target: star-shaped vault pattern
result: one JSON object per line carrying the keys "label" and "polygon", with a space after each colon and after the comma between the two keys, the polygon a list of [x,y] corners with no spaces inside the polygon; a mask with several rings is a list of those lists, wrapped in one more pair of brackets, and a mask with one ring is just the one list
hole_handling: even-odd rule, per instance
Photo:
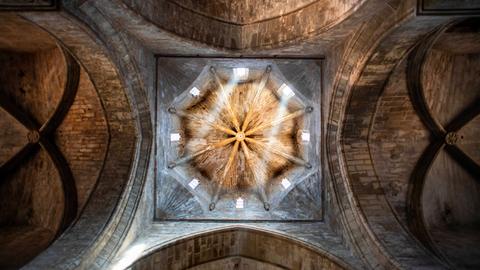
{"label": "star-shaped vault pattern", "polygon": [[248,68],[241,77],[235,74],[235,70],[219,72],[214,67],[210,67],[207,79],[190,93],[190,100],[179,107],[171,107],[169,111],[180,118],[180,129],[181,139],[178,152],[178,158],[169,163],[169,168],[188,165],[215,186],[212,192],[210,210],[214,207],[222,193],[242,192],[253,189],[259,196],[268,211],[268,186],[278,181],[282,176],[298,166],[311,168],[311,164],[303,158],[304,154],[299,142],[299,132],[302,128],[304,115],[312,111],[313,107],[305,106],[300,100],[291,98],[296,94],[287,84],[271,76],[272,68],[268,66],[263,70],[248,76]]}

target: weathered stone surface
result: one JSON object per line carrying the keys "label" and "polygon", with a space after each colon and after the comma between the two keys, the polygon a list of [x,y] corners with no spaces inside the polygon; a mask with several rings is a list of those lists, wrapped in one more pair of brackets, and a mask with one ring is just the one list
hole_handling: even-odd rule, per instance
{"label": "weathered stone surface", "polygon": [[18,225],[10,227],[2,227],[2,231],[0,234],[0,243],[2,243],[2,247],[0,250],[0,261],[1,259],[0,267],[3,269],[17,269],[36,256],[47,247],[54,236],[54,233],[50,230],[42,227],[25,225]]}
{"label": "weathered stone surface", "polygon": [[[126,0],[122,1],[140,14],[159,26],[180,36],[199,41],[213,46],[226,48],[234,50],[258,48],[272,46],[289,41],[308,38],[331,27],[341,21],[363,3],[359,0],[339,1],[314,1],[307,5],[301,5],[301,1],[282,1],[270,2],[258,1],[262,4],[250,2],[249,5],[256,7],[245,11],[248,16],[236,13],[240,18],[231,18],[234,22],[216,19],[219,15],[223,17],[230,13],[229,9],[238,10],[243,4],[240,0],[235,4],[225,5],[220,4],[216,12],[220,12],[221,14],[212,13],[196,9],[188,2],[180,6],[178,2],[164,1],[144,1]],[[284,12],[276,10],[282,16],[274,16],[277,14],[263,14],[264,18],[256,20],[253,10],[273,10],[274,6],[292,10],[292,12]],[[165,15],[159,16],[154,10],[163,10]],[[253,17],[253,21],[248,23],[249,17]],[[203,6],[207,10],[211,7]]]}
{"label": "weathered stone surface", "polygon": [[302,9],[317,2],[319,0],[273,0],[257,0],[249,1],[243,0],[232,2],[227,0],[213,1],[172,0],[169,1],[194,12],[199,13],[212,18],[228,22],[229,23],[242,25],[251,24],[260,21],[282,16],[289,13]]}
{"label": "weathered stone surface", "polygon": [[[25,239],[34,238],[35,232],[48,231],[49,237],[40,241],[31,249],[27,248],[23,258],[19,255],[15,263],[18,267],[30,260],[62,232],[59,227],[64,215],[64,203],[73,198],[64,198],[64,189],[71,188],[78,191],[77,196],[81,198],[78,211],[82,209],[96,182],[103,163],[108,142],[108,129],[103,110],[93,86],[87,74],[83,71],[81,78],[77,97],[73,97],[74,106],[64,108],[69,112],[61,124],[56,137],[61,152],[55,154],[50,147],[44,147],[45,140],[52,140],[52,134],[43,134],[43,127],[47,126],[57,111],[66,104],[61,104],[66,86],[67,70],[63,52],[55,45],[42,49],[41,45],[35,52],[28,46],[22,46],[26,42],[25,38],[9,32],[4,33],[6,39],[9,34],[11,43],[2,43],[0,46],[9,51],[2,51],[0,65],[2,66],[0,74],[1,90],[10,104],[26,115],[22,116],[15,113],[7,117],[2,117],[2,123],[6,124],[6,133],[1,138],[4,156],[3,163],[14,158],[28,144],[40,144],[45,148],[35,145],[30,154],[30,161],[23,159],[16,162],[12,172],[1,175],[0,188],[3,195],[1,206],[2,212],[1,223],[9,229],[5,236],[9,245],[17,246],[26,245]],[[63,170],[56,160],[64,158],[62,152],[66,153],[66,165],[73,171],[75,180],[72,187],[65,187]],[[34,33],[35,29],[26,22],[12,16],[6,16],[7,25],[13,27],[12,21],[19,22],[20,27]],[[39,45],[51,43],[50,37],[37,28],[37,36],[45,41]],[[29,226],[33,232],[24,236],[25,230],[14,231],[15,225],[20,228]],[[24,118],[32,123],[20,129],[16,128],[19,118],[25,126]],[[7,256],[0,258],[0,264],[10,264]],[[18,119],[12,122],[12,115]],[[20,44],[18,48],[11,44]]]}
{"label": "weathered stone surface", "polygon": [[[92,81],[92,85],[83,84],[85,89],[65,123],[65,137],[58,140],[75,170],[75,177],[81,180],[85,194],[92,190],[92,196],[81,195],[85,206],[79,220],[49,248],[28,265],[25,269],[105,269],[133,256],[128,252],[137,245],[144,245],[145,250],[136,257],[164,248],[188,236],[228,228],[234,231],[246,227],[253,230],[267,230],[301,243],[348,268],[375,269],[445,268],[444,264],[422,246],[403,223],[408,217],[405,213],[411,171],[430,139],[408,95],[405,59],[413,47],[426,34],[455,19],[452,15],[478,12],[474,4],[467,6],[468,1],[442,1],[386,0],[340,1],[287,0],[215,1],[167,0],[156,1],[114,0],[110,1],[74,0],[62,2],[64,12],[24,12],[20,14],[48,31],[76,57]],[[282,211],[294,211],[296,207],[314,208],[318,206],[309,199],[326,198],[321,208],[325,222],[256,222],[240,224],[234,222],[154,222],[155,178],[159,172],[155,169],[154,137],[165,135],[156,128],[156,65],[171,69],[167,62],[155,61],[155,54],[181,56],[189,64],[191,56],[260,57],[323,56],[321,118],[326,137],[318,136],[325,148],[316,149],[322,157],[321,171],[324,189],[306,184],[286,198],[292,201],[301,194],[310,194],[302,200],[281,204]],[[464,261],[468,257],[468,264],[456,264],[464,268],[476,264],[475,230],[465,229],[456,232],[436,228],[429,231],[437,239],[444,239],[438,246],[450,260]],[[478,53],[476,28],[461,25],[434,46],[435,50],[445,50],[473,73],[478,66],[471,56],[465,58],[462,53]],[[464,173],[457,172],[450,161],[442,157],[433,169],[428,185],[439,187],[429,200],[450,203],[448,188],[470,192]],[[244,237],[249,240],[242,246],[255,250],[250,256],[265,256],[286,261],[291,268],[313,268],[319,264],[302,265],[297,258],[282,255],[285,247],[280,241]],[[452,83],[463,89],[468,84],[476,84],[469,79],[457,80],[470,73],[459,68],[452,78],[445,63],[449,55],[431,62],[433,72],[424,74],[435,89],[442,89]],[[195,213],[201,211],[191,193],[174,188],[163,194],[160,215],[175,216],[178,208]],[[31,53],[36,50],[34,45],[22,42],[12,29],[29,30],[12,20],[0,33],[0,48]],[[433,90],[428,99],[448,121],[472,96],[459,100]],[[478,123],[476,119],[457,134],[457,143],[476,159],[476,138]],[[241,267],[245,259],[234,257],[198,267]],[[199,254],[206,257],[216,253],[215,239],[206,237]],[[74,132],[82,133],[95,142],[88,146],[68,147],[69,141],[85,143]],[[450,103],[452,110],[443,110],[433,97],[439,95],[440,99]],[[188,246],[180,244],[171,254],[189,254]],[[146,260],[145,268],[167,264],[168,260],[157,261]],[[450,220],[445,207],[432,204],[431,208],[441,208],[440,218]],[[460,249],[449,249],[454,242],[474,251],[468,254]],[[32,35],[32,42],[51,50],[38,36]],[[85,115],[80,117],[83,104],[95,105]],[[463,178],[457,184],[441,185],[454,177]],[[470,222],[473,216],[465,212],[457,219]],[[186,82],[180,76],[172,76],[171,80],[179,85]],[[87,174],[98,175],[98,183],[86,178]],[[171,256],[181,266],[183,257]],[[14,142],[5,155],[17,149]],[[101,165],[97,158],[103,155],[106,161]],[[299,216],[308,215],[308,211],[296,211]],[[438,76],[452,79],[444,84]],[[14,39],[2,38],[7,31]],[[279,251],[270,252],[269,248],[278,246]],[[303,256],[304,262],[311,260],[312,256]],[[83,124],[72,124],[80,118]],[[287,75],[297,76],[291,69]],[[39,232],[38,240],[46,240]],[[1,19],[10,17],[2,12]],[[2,239],[12,239],[12,233]],[[262,269],[259,263],[248,261]],[[452,208],[464,209],[460,204]]]}
{"label": "weathered stone surface", "polygon": [[446,126],[466,108],[480,98],[480,92],[476,90],[480,88],[480,79],[476,75],[480,73],[480,54],[453,54],[443,50],[439,49],[430,51],[429,57],[426,59],[422,80],[424,87],[425,96],[432,114],[441,125]]}
{"label": "weathered stone surface", "polygon": [[[53,38],[44,31],[38,31],[38,28],[17,16],[10,13],[3,13],[0,17],[0,39],[0,50],[11,51],[34,52],[40,50],[48,50],[56,47],[56,44]],[[25,39],[28,35],[29,42],[25,42]]]}
{"label": "weathered stone surface", "polygon": [[66,67],[62,52],[57,48],[42,51],[33,54],[25,53],[14,54],[5,52],[1,54],[0,61],[2,68],[0,72],[0,80],[2,83],[2,90],[24,111],[40,124],[44,124],[52,115],[56,108],[62,95],[66,77]]}
{"label": "weathered stone surface", "polygon": [[[183,219],[188,220],[308,220],[317,221],[323,219],[323,196],[322,161],[321,127],[322,59],[283,59],[279,58],[261,59],[193,58],[158,57],[157,76],[157,95],[156,146],[157,150],[156,205],[159,218],[169,220]],[[235,143],[208,152],[184,163],[179,162],[178,166],[170,167],[172,163],[202,149],[206,143],[223,140],[227,134],[211,127],[205,119],[215,119],[216,123],[234,129],[234,124],[227,121],[229,117],[226,112],[231,105],[239,121],[243,121],[250,105],[252,114],[248,128],[255,126],[264,127],[248,137],[244,143],[250,157],[248,161],[241,145],[234,159],[234,173],[223,175],[230,151]],[[231,75],[233,67],[249,67],[249,80],[229,90],[227,81],[234,81]],[[291,97],[285,98],[278,96],[278,89],[286,83],[295,91]],[[222,106],[220,113],[216,111],[221,101],[223,89],[230,92],[228,105]],[[209,70],[210,66],[215,68],[220,80],[225,82],[224,88],[219,88]],[[297,117],[269,127],[269,123],[297,113]],[[245,207],[241,210],[235,208],[235,201],[239,196],[244,199]],[[310,137],[308,142],[303,142],[298,134],[306,130]],[[199,185],[194,190],[188,185],[193,178],[199,179]],[[193,97],[189,92],[194,86],[199,88],[199,97]],[[265,84],[258,99],[254,95],[263,80]],[[179,141],[171,141],[170,134],[181,132]],[[290,185],[284,189],[280,182],[287,177]],[[262,148],[254,142],[267,142],[266,138],[272,141]],[[278,151],[285,153],[296,160],[280,155]],[[214,209],[208,209],[212,202],[216,203]],[[192,118],[184,117],[184,113],[191,114]],[[192,197],[179,194],[192,193]],[[168,111],[174,107],[176,112]]]}
{"label": "weathered stone surface", "polygon": [[406,62],[404,59],[393,72],[389,80],[377,105],[378,106],[369,136],[370,148],[372,155],[372,161],[375,165],[376,172],[386,196],[400,219],[406,223],[406,210],[405,206],[410,179],[413,170],[422,153],[429,144],[429,132],[421,121],[411,103],[406,83]]}
{"label": "weathered stone surface", "polygon": [[[335,98],[341,104],[346,90],[349,103],[344,116],[335,110],[331,117],[328,138],[334,141],[337,135],[337,123],[341,123],[342,130],[342,149],[343,153],[339,153],[341,162],[336,158],[338,149],[333,146],[329,150],[333,165],[333,173],[335,184],[344,177],[343,173],[348,172],[351,191],[347,189],[341,193],[337,193],[341,200],[355,200],[362,210],[364,221],[352,222],[359,217],[354,214],[356,210],[343,210],[347,217],[347,230],[351,230],[354,238],[361,236],[355,242],[360,248],[368,261],[373,260],[372,268],[393,268],[395,264],[405,265],[404,267],[415,267],[412,265],[428,265],[433,268],[442,266],[428,256],[405,231],[402,232],[401,226],[392,212],[381,187],[371,160],[368,142],[371,121],[379,97],[393,69],[415,42],[417,38],[430,28],[442,22],[426,19],[421,22],[411,22],[405,23],[389,35],[384,38],[371,54],[364,52],[371,56],[364,68],[360,66],[361,74],[352,74],[358,67],[355,62],[350,66],[345,66],[345,80],[339,80],[338,91],[342,91]],[[377,236],[374,240],[364,236],[373,233]],[[382,257],[383,250],[388,250],[388,258]],[[351,79],[354,86],[347,85]],[[369,44],[358,42],[359,46]],[[345,189],[341,184],[336,188]],[[369,222],[367,226],[363,227],[364,222]],[[334,104],[339,108],[345,108],[340,105]],[[363,34],[359,39],[368,36]],[[352,57],[352,61],[359,61]]]}
{"label": "weathered stone surface", "polygon": [[[125,235],[126,229],[131,223],[131,219],[136,209],[148,164],[144,162],[149,158],[149,154],[151,140],[147,137],[151,134],[148,104],[143,97],[144,93],[140,92],[141,86],[134,72],[125,72],[123,69],[122,74],[130,74],[136,78],[124,81],[126,86],[119,80],[119,73],[106,55],[103,47],[96,43],[99,40],[92,40],[92,35],[86,33],[76,22],[64,17],[59,13],[48,14],[42,13],[28,13],[29,18],[44,27],[61,40],[78,59],[87,72],[96,88],[99,97],[104,109],[110,133],[108,149],[102,172],[95,188],[83,211],[82,215],[69,232],[57,240],[52,247],[25,268],[53,268],[58,267],[64,269],[74,268],[82,264],[91,266],[96,259],[102,265],[107,262],[103,258],[114,252]],[[138,121],[139,134],[135,134],[134,116]],[[120,215],[112,219],[112,212],[116,209]],[[128,101],[135,105],[134,115]],[[58,24],[59,19],[65,24]],[[133,68],[128,63],[126,68]],[[124,197],[120,195],[125,190]],[[100,251],[105,254],[99,255]],[[136,145],[140,147],[135,150]],[[108,224],[108,229],[104,230]]]}
{"label": "weathered stone surface", "polygon": [[78,196],[78,205],[79,211],[82,210],[101,173],[107,150],[109,140],[108,127],[103,108],[95,89],[86,72],[82,70],[79,87],[75,100],[65,118],[56,132],[56,142],[69,164],[75,179]]}
{"label": "weathered stone surface", "polygon": [[[47,153],[41,149],[41,152],[24,161],[11,175],[2,175],[1,196],[2,205],[0,206],[2,215],[1,223],[10,226],[35,226],[49,230],[51,234],[50,241],[58,229],[63,210],[63,203],[61,181],[55,166]],[[0,74],[1,90],[23,111],[39,124],[43,124],[52,116],[61,96],[65,79],[65,66],[63,55],[59,49],[54,48],[33,54],[22,53],[16,54],[3,52],[0,60],[1,70]],[[20,140],[25,143],[19,147],[23,148],[28,142],[27,134],[22,131],[18,133],[11,133],[2,137],[2,141],[7,142]],[[8,159],[12,158],[17,153],[19,148],[14,144]],[[9,259],[4,257],[0,260],[4,262]]]}
{"label": "weathered stone surface", "polygon": [[[472,48],[466,39],[459,38],[464,42],[464,54],[459,50],[451,50],[452,46],[451,34],[470,36],[476,20],[466,20],[447,29],[438,37],[438,41],[428,55],[423,64],[422,85],[429,113],[434,120],[446,133],[445,138],[434,138],[433,142],[442,141],[445,145],[436,154],[425,176],[421,197],[422,218],[424,219],[425,229],[429,231],[433,244],[430,248],[451,265],[457,268],[469,268],[478,265],[479,246],[465,236],[472,233],[471,239],[477,239],[478,231],[478,222],[480,218],[474,209],[480,208],[480,183],[476,180],[479,176],[464,158],[452,152],[452,148],[458,147],[458,151],[469,158],[475,164],[479,164],[480,146],[479,140],[470,134],[478,133],[478,111],[472,115],[472,108],[476,108],[480,99],[478,71],[478,52],[472,54]],[[458,245],[450,245],[454,241],[462,244]]]}
{"label": "weathered stone surface", "polygon": [[[63,198],[60,178],[54,166],[47,153],[42,150],[34,156],[12,175],[2,179],[2,184],[0,188],[0,229],[0,239],[2,246],[0,253],[0,268],[15,269],[22,266],[45,249],[54,238],[59,227],[63,211]],[[12,260],[12,252],[10,248],[18,250]]]}
{"label": "weathered stone surface", "polygon": [[201,265],[207,262],[235,256],[250,258],[288,269],[343,269],[354,266],[341,263],[334,257],[319,250],[316,250],[299,242],[293,241],[287,238],[267,232],[256,231],[249,228],[234,228],[232,229],[223,229],[211,232],[204,233],[194,237],[190,237],[172,242],[159,249],[153,250],[150,253],[133,264],[133,269],[181,269],[193,267]]}

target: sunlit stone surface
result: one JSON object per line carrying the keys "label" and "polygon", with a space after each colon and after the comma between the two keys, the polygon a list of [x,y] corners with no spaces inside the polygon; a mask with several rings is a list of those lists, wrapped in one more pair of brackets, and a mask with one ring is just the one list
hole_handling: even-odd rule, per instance
{"label": "sunlit stone surface", "polygon": [[181,112],[183,131],[187,137],[184,143],[184,156],[178,161],[184,161],[189,158],[192,165],[202,171],[207,177],[221,186],[230,189],[239,189],[256,186],[261,188],[275,176],[287,171],[296,165],[306,166],[307,162],[300,157],[296,135],[298,127],[302,125],[301,121],[306,109],[301,107],[289,106],[288,100],[291,96],[276,96],[270,85],[266,85],[269,75],[267,70],[260,81],[254,80],[243,82],[237,82],[234,77],[233,81],[222,81],[218,80],[218,84],[212,84],[198,100]]}
{"label": "sunlit stone surface", "polygon": [[[302,64],[304,60],[284,60],[279,67],[276,62],[261,60],[226,60],[205,65],[198,64],[199,72],[190,64],[185,66],[180,63],[178,68],[185,71],[174,70],[175,60],[169,65],[169,69],[160,68],[160,77],[167,78],[175,74],[185,74],[185,83],[182,76],[175,75],[170,84],[165,84],[160,93],[162,110],[160,118],[163,124],[159,127],[166,132],[179,134],[179,141],[166,141],[162,136],[160,143],[166,146],[164,155],[160,155],[159,165],[164,166],[158,181],[158,215],[163,219],[176,218],[197,219],[321,219],[321,179],[318,173],[320,164],[318,152],[312,150],[319,145],[317,139],[310,140],[310,134],[319,136],[319,104],[311,101],[319,101],[319,79],[305,81],[301,74],[308,73],[310,78],[320,78],[309,74],[320,74],[320,67],[313,61]],[[299,202],[304,211],[290,212],[296,207],[288,207]],[[197,178],[199,185],[192,189],[190,181]],[[242,208],[237,207],[238,197],[243,199]],[[289,179],[287,184],[283,179]]]}

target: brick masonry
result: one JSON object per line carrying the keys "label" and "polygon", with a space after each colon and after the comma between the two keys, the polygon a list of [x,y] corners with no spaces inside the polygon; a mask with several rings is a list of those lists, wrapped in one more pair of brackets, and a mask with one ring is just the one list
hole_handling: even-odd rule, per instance
{"label": "brick masonry", "polygon": [[229,0],[211,1],[206,1],[202,2],[189,0],[172,0],[171,2],[186,9],[202,14],[206,16],[233,24],[245,25],[281,16],[287,13],[295,12],[299,9],[305,8],[306,6],[311,5],[319,0],[289,0],[285,1],[281,0],[269,0],[265,1],[261,0],[247,1],[243,0],[232,2],[227,1]]}
{"label": "brick masonry", "polygon": [[[71,269],[83,264],[89,265],[96,264],[98,269],[104,264],[111,253],[118,249],[119,242],[125,237],[126,230],[130,225],[145,180],[151,140],[150,120],[148,107],[141,84],[136,77],[134,68],[128,58],[116,58],[121,69],[117,70],[116,66],[105,53],[105,47],[96,39],[91,39],[95,35],[81,27],[75,20],[63,13],[31,13],[25,14],[29,19],[46,28],[62,42],[77,58],[87,72],[95,87],[104,109],[110,134],[107,154],[98,182],[80,218],[73,227],[69,229],[69,233],[62,236],[45,252],[28,265],[25,269],[51,268]],[[123,47],[114,47],[123,43],[116,41],[111,41],[113,51]],[[120,79],[119,74],[129,74],[134,77]],[[118,36],[111,34],[107,38],[118,38]],[[112,217],[112,213],[116,209],[116,214]],[[107,24],[100,26],[109,28]]]}
{"label": "brick masonry", "polygon": [[[195,5],[187,1],[147,1],[126,0],[122,1],[138,13],[159,26],[180,36],[205,43],[212,46],[226,48],[234,50],[255,49],[276,45],[293,40],[303,39],[330,28],[345,18],[364,2],[360,0],[338,1],[312,1],[307,5],[300,5],[298,1],[276,2],[254,1],[247,3],[256,8],[239,17],[231,16],[228,20],[224,17],[246,5],[244,1],[238,1],[233,5],[223,5],[218,2],[227,13],[218,14],[210,11],[211,7],[207,4],[204,10],[195,9]],[[281,16],[277,16],[263,12],[280,6],[292,12],[286,12]],[[166,16],[157,16],[154,10],[163,10]],[[265,17],[257,19],[261,11]],[[219,15],[223,19],[218,19]]]}
{"label": "brick masonry", "polygon": [[[38,147],[39,153],[24,161],[17,170],[7,177],[8,181],[0,186],[1,199],[0,205],[1,209],[0,224],[4,226],[13,226],[11,230],[0,233],[5,245],[17,246],[26,245],[25,238],[34,237],[34,233],[25,233],[25,228],[31,228],[35,232],[39,232],[39,245],[35,245],[30,248],[24,247],[25,251],[14,262],[8,259],[9,253],[0,254],[0,265],[7,267],[19,267],[47,246],[56,237],[62,217],[64,203],[62,181],[48,153]],[[79,88],[73,104],[57,131],[56,142],[73,173],[79,199],[79,211],[83,207],[97,181],[102,168],[108,142],[108,129],[102,106],[87,73],[82,71]],[[0,77],[2,88],[12,99],[15,104],[41,126],[48,121],[57,107],[64,90],[66,71],[63,53],[56,47],[44,50],[23,52],[20,45],[20,53],[2,52],[2,67]],[[5,117],[0,118],[6,130],[2,137],[2,163],[12,157],[28,142],[26,129],[4,111]],[[23,42],[19,39],[13,42]],[[16,240],[12,235],[18,235]],[[19,230],[12,230],[17,226]]]}
{"label": "brick masonry", "polygon": [[[342,250],[355,255],[338,256],[345,260],[356,258],[358,268],[373,269],[386,269],[427,267],[435,269],[443,266],[421,247],[397,219],[391,207],[395,193],[402,194],[402,190],[383,181],[375,160],[388,155],[395,158],[395,148],[390,149],[383,132],[390,126],[381,117],[397,117],[394,111],[405,110],[407,116],[410,112],[403,93],[393,94],[397,89],[384,89],[390,78],[401,81],[399,75],[390,76],[421,36],[452,18],[419,16],[415,12],[416,0],[368,0],[355,7],[355,12],[343,20],[340,15],[330,19],[336,26],[326,32],[325,24],[306,20],[305,27],[319,26],[318,32],[292,27],[293,18],[265,23],[265,29],[249,31],[246,37],[228,27],[220,28],[221,23],[200,23],[199,15],[178,16],[178,6],[168,10],[168,16],[158,16],[157,10],[148,6],[129,8],[140,1],[88,1],[67,1],[65,9],[76,15],[75,20],[69,13],[24,13],[28,18],[49,30],[76,55],[89,74],[99,94],[100,101],[103,105],[112,140],[108,147],[104,170],[81,218],[71,229],[26,268],[71,269],[78,267],[92,269],[106,268],[112,261],[119,260],[132,243],[151,240],[149,248],[161,248],[169,240],[181,238],[190,233],[195,224],[189,224],[181,231],[178,224],[152,224],[151,194],[153,173],[150,151],[152,140],[152,97],[153,65],[143,60],[158,52],[192,54],[198,53],[236,55],[246,53],[250,55],[303,54],[325,54],[332,57],[326,64],[331,69],[326,72],[328,89],[324,114],[327,131],[327,161],[325,167],[327,177],[327,223],[303,228],[300,237],[298,230],[283,224],[276,225],[286,234],[308,242],[320,234],[334,234],[336,245],[330,242],[324,246],[326,250]],[[375,149],[369,147],[378,141],[386,144]],[[158,1],[160,6],[169,8],[165,1]],[[192,25],[199,26],[201,31],[192,31]],[[217,229],[228,225],[217,223]],[[225,16],[229,13],[221,13],[214,16]],[[389,93],[396,99],[388,100]],[[300,39],[302,44],[292,44]],[[320,21],[326,17],[318,16]],[[378,129],[372,132],[372,126]]]}
{"label": "brick masonry", "polygon": [[410,99],[406,83],[406,60],[403,60],[393,72],[378,102],[378,106],[370,133],[369,144],[373,162],[381,185],[389,202],[399,218],[406,224],[406,219],[405,206],[410,178],[414,167],[423,152],[429,143],[429,133],[421,121],[414,109]]}
{"label": "brick masonry", "polygon": [[234,256],[244,257],[288,269],[346,269],[342,265],[300,244],[287,239],[266,233],[251,230],[241,229],[209,233],[193,238],[181,240],[159,249],[139,260],[133,265],[132,269],[184,269]]}
{"label": "brick masonry", "polygon": [[236,256],[227,258],[205,263],[191,268],[197,270],[220,269],[243,269],[248,270],[246,269],[259,270],[273,270],[282,269],[280,267],[260,261],[242,257]]}
{"label": "brick masonry", "polygon": [[[432,164],[426,177],[422,192],[422,211],[425,224],[438,251],[455,268],[475,268],[479,263],[478,257],[480,251],[474,242],[478,242],[478,228],[473,224],[477,224],[480,217],[476,209],[480,208],[480,186],[475,176],[468,173],[465,169],[463,161],[451,155],[446,148],[439,151]],[[475,90],[479,88],[480,81],[478,75],[478,51],[469,38],[472,34],[459,29],[465,29],[469,20],[458,25],[454,25],[440,35],[437,42],[430,51],[423,65],[422,84],[428,107],[432,116],[442,127],[446,128],[464,114],[464,110],[480,99],[479,92]],[[478,115],[458,131],[457,147],[478,163],[480,159],[479,140],[477,135],[480,127]],[[459,47],[452,45],[459,43],[450,36],[459,37],[463,45]]]}
{"label": "brick masonry", "polygon": [[102,105],[95,90],[95,89],[86,72],[82,69],[79,87],[75,100],[63,122],[56,132],[56,142],[67,160],[72,171],[76,184],[78,196],[78,203],[79,210],[83,209],[85,203],[94,187],[103,167],[103,162],[105,158],[109,139],[108,128]]}
{"label": "brick masonry", "polygon": [[[442,268],[437,261],[429,256],[403,228],[393,213],[379,181],[371,159],[368,139],[373,115],[377,107],[377,102],[392,71],[422,34],[442,22],[442,18],[436,21],[431,19],[412,18],[407,20],[399,27],[383,37],[374,37],[378,33],[383,33],[379,27],[388,27],[388,23],[374,27],[364,27],[363,31],[373,31],[359,34],[343,69],[334,93],[334,101],[329,120],[328,142],[334,189],[340,201],[340,212],[345,218],[343,235],[351,235],[353,248],[358,249],[371,268],[388,269],[398,267],[413,268],[417,265]],[[399,5],[397,10],[398,14],[409,5],[405,3]],[[338,148],[334,143],[339,137],[341,136],[342,147]],[[382,20],[371,19],[372,26]],[[349,185],[345,186],[342,179],[347,179]],[[397,15],[398,18],[409,18],[402,15]],[[368,43],[378,41],[375,46]],[[371,57],[362,59],[366,54]],[[360,64],[366,60],[364,67]],[[345,109],[345,115],[341,112]],[[358,215],[358,209],[362,214]]]}

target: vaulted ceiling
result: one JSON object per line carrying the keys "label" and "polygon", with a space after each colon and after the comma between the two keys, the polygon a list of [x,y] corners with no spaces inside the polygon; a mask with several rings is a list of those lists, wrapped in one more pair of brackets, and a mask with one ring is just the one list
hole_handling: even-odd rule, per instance
{"label": "vaulted ceiling", "polygon": [[[0,42],[1,74],[0,110],[2,131],[0,145],[1,204],[2,212],[1,219],[3,248],[1,254],[0,264],[4,267],[15,267],[25,263],[46,247],[76,219],[79,213],[84,207],[101,171],[108,141],[108,130],[104,112],[93,85],[88,76],[72,56],[44,31],[15,16],[2,16],[2,41]],[[38,241],[37,245],[28,245],[32,241]],[[15,260],[9,260],[14,254],[18,254]],[[19,249],[24,250],[18,255]]]}
{"label": "vaulted ceiling", "polygon": [[[225,1],[189,1],[175,0],[147,1],[126,0],[122,1],[136,12],[159,27],[182,37],[205,43],[211,46],[236,50],[255,49],[282,44],[297,40],[303,40],[326,31],[343,20],[357,9],[363,1],[359,0],[336,1],[332,0],[303,0],[299,1],[285,0],[271,0],[267,1],[259,0]],[[157,16],[160,9],[164,16]]]}
{"label": "vaulted ceiling", "polygon": [[244,0],[238,1],[138,0],[0,1],[0,268],[13,269],[25,265],[27,269],[123,269],[131,266],[135,269],[319,269],[428,269],[474,269],[479,267],[480,203],[480,77],[480,22],[478,1],[422,0]]}

